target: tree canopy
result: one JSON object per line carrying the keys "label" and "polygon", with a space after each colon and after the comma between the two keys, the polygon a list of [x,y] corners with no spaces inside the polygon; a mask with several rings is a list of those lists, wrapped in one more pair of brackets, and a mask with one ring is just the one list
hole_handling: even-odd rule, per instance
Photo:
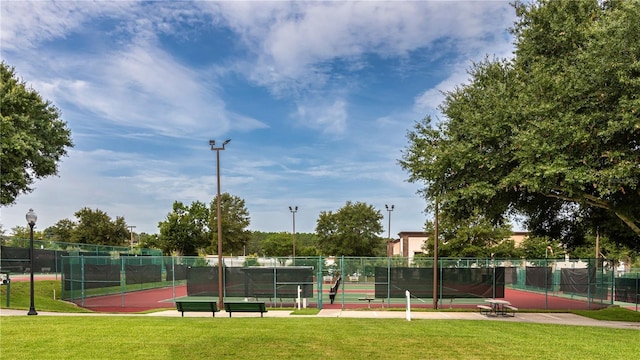
{"label": "tree canopy", "polygon": [[188,206],[179,201],[175,201],[172,207],[172,211],[166,217],[164,221],[159,222],[158,226],[159,230],[159,240],[161,248],[164,254],[169,254],[176,252],[181,255],[188,256],[198,255],[198,251],[204,248],[210,244],[210,233],[208,225],[209,211],[205,203],[197,201]]}
{"label": "tree canopy", "polygon": [[424,183],[423,195],[431,202],[438,198],[444,211],[456,219],[468,219],[474,209],[479,209],[495,224],[502,223],[505,214],[521,214],[532,233],[540,235],[575,236],[584,239],[585,232],[593,232],[597,226],[612,239],[640,248],[640,41],[640,7],[638,1],[580,1],[560,0],[514,4],[519,19],[512,30],[516,45],[515,57],[509,60],[485,59],[470,68],[470,82],[448,92],[440,109],[446,118],[435,127],[430,116],[418,122],[408,134],[409,143],[399,164],[410,173],[410,181]]}
{"label": "tree canopy", "polygon": [[[166,219],[158,224],[160,232],[159,237],[159,242],[164,253],[178,252],[183,255],[197,255],[200,251],[212,254],[217,253],[217,203],[215,197],[208,208],[205,203],[197,201],[188,206],[178,201],[174,202],[172,212],[167,215]],[[251,232],[245,229],[250,225],[249,213],[245,206],[244,200],[224,192],[221,196],[221,215],[223,254],[243,253],[243,247],[248,244],[251,238]]]}
{"label": "tree canopy", "polygon": [[324,255],[348,256],[378,256],[385,255],[385,240],[378,235],[384,230],[381,224],[383,217],[380,211],[365,203],[348,201],[345,205],[336,212],[328,211],[321,212],[317,221],[316,230],[318,237],[318,247]]}
{"label": "tree canopy", "polygon": [[[515,242],[509,239],[513,233],[509,224],[505,223],[497,226],[493,224],[477,211],[475,211],[470,218],[462,220],[455,220],[449,217],[444,214],[440,214],[438,224],[440,243],[438,252],[441,257],[488,257],[504,258],[517,257],[517,251],[515,248]],[[431,235],[422,247],[428,253],[432,253],[433,249],[433,238]],[[430,234],[434,234],[434,224],[430,220],[426,225],[426,232]]]}
{"label": "tree canopy", "polygon": [[86,207],[74,213],[77,221],[66,219],[59,220],[55,225],[46,228],[43,232],[44,238],[55,241],[118,246],[127,245],[131,236],[126,223],[124,217],[118,216],[114,220],[105,212],[99,209],[93,209]]}
{"label": "tree canopy", "polygon": [[[244,247],[248,244],[252,237],[251,232],[247,229],[250,224],[250,218],[249,213],[242,198],[226,193],[222,193],[220,202],[221,206],[221,219],[223,250],[223,254],[242,254]],[[212,242],[208,252],[213,253],[217,253],[217,235],[218,231],[217,224],[217,197],[211,202],[210,209],[209,226],[212,231]]]}
{"label": "tree canopy", "polygon": [[0,64],[0,116],[1,120],[0,133],[1,142],[0,149],[0,161],[2,168],[0,175],[0,205],[12,205],[19,195],[33,191],[32,186],[35,180],[57,174],[59,160],[67,154],[66,148],[73,146],[71,135],[66,123],[60,119],[60,115],[58,109],[48,101],[44,100],[35,90],[27,87],[26,83],[17,78],[14,68],[10,67],[3,60]]}
{"label": "tree canopy", "polygon": [[273,256],[277,257],[288,256],[292,255],[293,249],[293,238],[292,234],[284,232],[274,233],[266,237],[262,244],[262,249],[266,257],[267,256]]}
{"label": "tree canopy", "polygon": [[120,246],[129,244],[130,234],[123,216],[117,216],[114,221],[106,212],[98,209],[94,210],[86,207],[74,213],[78,221],[72,233],[72,241],[78,243]]}

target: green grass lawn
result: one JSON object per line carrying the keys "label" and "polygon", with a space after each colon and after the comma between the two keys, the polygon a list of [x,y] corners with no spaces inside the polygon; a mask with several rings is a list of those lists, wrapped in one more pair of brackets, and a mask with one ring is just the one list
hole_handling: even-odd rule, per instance
{"label": "green grass lawn", "polygon": [[69,317],[39,316],[0,317],[1,354],[3,359],[208,359],[218,358],[239,359],[251,358],[262,359],[549,359],[634,359],[640,352],[639,332],[634,330],[488,321],[440,320],[362,319],[301,317],[287,318],[232,318],[130,317],[116,316],[100,317],[78,316]]}
{"label": "green grass lawn", "polygon": [[[34,282],[34,301],[36,306],[36,310],[41,311],[66,312],[90,312],[90,311],[79,307],[74,304],[58,300],[61,295],[61,280],[43,280]],[[10,308],[15,309],[29,309],[30,305],[30,282],[12,282],[10,292]],[[6,308],[7,286],[0,286],[0,308]]]}
{"label": "green grass lawn", "polygon": [[[271,359],[500,359],[506,358],[529,359],[564,358],[569,359],[634,359],[640,351],[639,332],[635,330],[475,320],[416,320],[409,322],[399,319],[316,318],[314,309],[299,310],[300,316],[281,318],[208,318],[100,316],[4,316],[0,317],[0,359],[206,359],[217,358],[240,359],[248,358]],[[36,285],[36,307],[38,311],[54,311],[71,312],[85,311],[73,305],[53,299],[53,290],[59,291],[60,281],[38,281]],[[606,310],[578,312],[582,315],[608,320],[640,321],[640,313],[620,308],[610,308]],[[11,290],[11,308],[29,309],[29,283],[13,283]],[[3,286],[0,292],[1,306],[5,306],[6,290]]]}

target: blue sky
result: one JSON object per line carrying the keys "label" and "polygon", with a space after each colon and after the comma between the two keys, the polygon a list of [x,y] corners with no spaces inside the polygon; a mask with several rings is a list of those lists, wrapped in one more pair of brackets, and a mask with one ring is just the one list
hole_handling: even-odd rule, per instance
{"label": "blue sky", "polygon": [[369,203],[383,213],[384,237],[388,231],[388,215],[384,204],[396,206],[391,215],[391,233],[422,230],[425,220],[433,216],[424,212],[426,202],[416,192],[421,185],[407,183],[408,174],[398,165],[409,129],[427,115],[441,118],[437,110],[445,92],[467,81],[469,65],[486,57],[512,57],[513,40],[508,31],[516,16],[507,1],[268,2],[158,1],[137,2],[1,1],[1,56],[25,81],[59,108],[72,133],[75,146],[60,164],[59,175],[36,182],[34,192],[19,197],[15,205],[0,209],[3,229],[27,225],[24,217],[29,208],[36,210],[40,231],[64,218],[75,220],[73,213],[84,207],[103,210],[113,218],[121,215],[137,232],[158,233],[157,225],[171,210],[173,201],[210,203],[216,192],[216,156],[209,146],[209,140],[232,140],[221,154],[221,190],[244,199],[251,218],[251,231],[292,231],[292,217],[288,207],[297,205],[296,232],[313,232],[320,211],[336,211],[348,201]]}

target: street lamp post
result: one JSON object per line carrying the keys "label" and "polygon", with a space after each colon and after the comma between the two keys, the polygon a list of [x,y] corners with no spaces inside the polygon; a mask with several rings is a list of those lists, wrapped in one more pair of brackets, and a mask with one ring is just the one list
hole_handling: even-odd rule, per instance
{"label": "street lamp post", "polygon": [[231,141],[228,139],[223,142],[222,147],[215,147],[215,140],[210,140],[209,142],[212,151],[216,151],[217,169],[217,236],[218,268],[218,288],[219,296],[218,309],[223,307],[224,290],[223,285],[223,274],[222,251],[222,234],[221,211],[221,203],[220,180],[220,150],[225,150],[225,146]]}
{"label": "street lamp post", "polygon": [[[394,205],[389,206],[385,204],[385,207],[388,213],[388,233],[387,248],[387,252],[388,256],[392,255],[390,250],[391,242],[391,234],[390,236],[391,230],[391,213],[394,209]],[[401,256],[403,255],[402,253]]]}
{"label": "street lamp post", "polygon": [[433,309],[438,309],[438,257],[439,233],[439,213],[438,209],[439,205],[437,197],[435,201],[434,218],[434,231],[433,235],[434,241],[434,254],[433,277]]}
{"label": "street lamp post", "polygon": [[292,232],[293,240],[293,253],[292,258],[293,256],[293,260],[295,263],[296,249],[295,228],[295,215],[298,210],[298,206],[293,206],[295,207],[289,206],[289,209],[292,214],[293,220],[293,234]]}
{"label": "street lamp post", "polygon": [[34,209],[29,209],[29,211],[26,215],[26,219],[28,224],[30,228],[30,308],[27,315],[38,315],[35,308],[34,295],[34,266],[33,262],[34,256],[34,250],[33,229],[35,225],[37,220],[37,216],[33,210]]}

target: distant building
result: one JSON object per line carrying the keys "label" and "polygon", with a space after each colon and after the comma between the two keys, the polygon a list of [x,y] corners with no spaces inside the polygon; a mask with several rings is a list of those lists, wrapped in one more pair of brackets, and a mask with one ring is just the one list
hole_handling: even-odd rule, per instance
{"label": "distant building", "polygon": [[[409,231],[407,232],[402,232],[398,233],[398,239],[393,239],[388,242],[387,251],[387,256],[399,256],[411,258],[417,255],[422,254],[428,254],[422,248],[425,241],[429,238],[430,234],[426,232],[414,231]],[[514,240],[516,247],[528,236],[528,232],[513,232],[511,239]]]}

